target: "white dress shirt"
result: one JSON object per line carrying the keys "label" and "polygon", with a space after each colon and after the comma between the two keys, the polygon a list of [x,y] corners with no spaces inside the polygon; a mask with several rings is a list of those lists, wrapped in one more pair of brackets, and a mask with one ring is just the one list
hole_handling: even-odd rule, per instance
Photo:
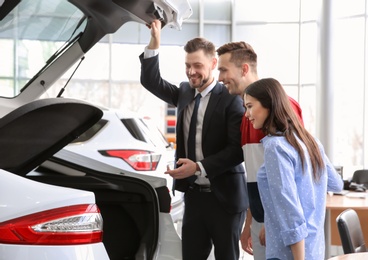
{"label": "white dress shirt", "polygon": [[[214,88],[217,82],[216,80],[212,80],[214,81],[204,90],[199,94],[203,95],[199,104],[197,120],[196,133],[196,160],[201,170],[201,174],[200,174],[195,182],[200,185],[210,185],[208,178],[206,178],[207,174],[203,166],[199,161],[204,158],[202,148],[202,137],[203,121],[205,113],[210,97],[212,89]],[[185,149],[187,152],[187,143],[191,118],[194,108],[195,100],[193,97],[193,101],[189,104],[187,108],[184,112],[184,131]],[[146,45],[144,52],[144,59],[149,58],[155,56],[159,54],[159,49],[148,49]],[[196,88],[194,97],[199,93]]]}
{"label": "white dress shirt", "polygon": [[[200,93],[196,88],[194,98],[199,92],[202,96],[200,103],[199,103],[197,120],[196,131],[196,160],[201,170],[201,174],[200,174],[195,182],[201,185],[211,185],[207,177],[206,179],[206,174],[205,170],[202,165],[199,161],[204,158],[202,148],[202,138],[203,122],[205,113],[210,97],[212,89],[214,88],[217,82],[214,79],[213,82],[205,89]],[[194,109],[195,99],[189,104],[187,108],[184,112],[184,140],[188,140],[189,129],[191,118]],[[185,142],[185,148],[187,152],[187,142]]]}

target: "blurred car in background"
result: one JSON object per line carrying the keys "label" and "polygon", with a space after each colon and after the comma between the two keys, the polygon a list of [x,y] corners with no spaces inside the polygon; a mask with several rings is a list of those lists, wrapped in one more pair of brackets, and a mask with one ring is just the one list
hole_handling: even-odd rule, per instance
{"label": "blurred car in background", "polygon": [[103,112],[103,117],[92,127],[64,148],[65,149],[105,163],[113,166],[122,170],[138,174],[142,174],[165,178],[167,182],[167,186],[170,191],[171,199],[171,214],[174,222],[182,220],[184,209],[183,193],[176,191],[174,196],[172,190],[173,180],[171,176],[165,173],[167,164],[172,164],[175,158],[175,150],[172,144],[169,144],[163,134],[151,119],[143,117],[134,112],[111,109],[100,107]]}

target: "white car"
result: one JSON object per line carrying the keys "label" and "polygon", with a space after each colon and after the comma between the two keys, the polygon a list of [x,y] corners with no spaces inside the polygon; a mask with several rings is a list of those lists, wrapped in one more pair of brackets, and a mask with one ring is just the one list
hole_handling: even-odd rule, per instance
{"label": "white car", "polygon": [[[67,144],[82,134],[101,119],[103,111],[87,102],[64,98],[38,99],[59,77],[78,61],[101,39],[108,34],[113,33],[127,22],[149,23],[156,18],[162,19],[166,25],[176,28],[192,13],[187,0],[145,0],[125,1],[95,0],[0,0],[0,54],[1,58],[0,75],[1,79],[0,100],[0,259],[5,260],[78,260],[132,259],[181,259],[181,241],[174,227],[170,212],[170,198],[165,179],[129,172],[63,149]],[[4,77],[9,71],[14,73],[12,77]],[[36,61],[37,71],[31,62]]]}
{"label": "white car", "polygon": [[86,156],[113,166],[122,170],[125,172],[129,172],[165,178],[171,197],[171,214],[174,222],[181,221],[183,216],[184,208],[184,204],[183,193],[176,191],[174,195],[171,189],[174,181],[170,175],[164,174],[166,167],[174,161],[175,155],[175,151],[154,123],[150,120],[132,112],[104,108],[100,107],[103,111],[103,117],[97,123],[68,145],[64,149]]}

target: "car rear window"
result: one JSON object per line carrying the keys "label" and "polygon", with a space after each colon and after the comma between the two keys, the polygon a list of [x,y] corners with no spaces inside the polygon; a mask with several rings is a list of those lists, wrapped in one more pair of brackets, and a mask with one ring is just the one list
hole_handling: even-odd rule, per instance
{"label": "car rear window", "polygon": [[75,143],[84,142],[90,139],[95,135],[107,124],[107,120],[102,119],[94,125],[89,129],[77,138],[70,143]]}
{"label": "car rear window", "polygon": [[121,119],[121,121],[124,125],[126,128],[134,138],[140,141],[146,142],[146,138],[144,136],[139,126],[139,121],[133,118],[128,118],[126,119]]}
{"label": "car rear window", "polygon": [[147,120],[146,120],[139,118],[123,118],[125,119],[121,119],[121,121],[134,138],[138,140],[152,144],[157,147],[168,147],[169,145],[165,138],[158,128],[152,124]]}

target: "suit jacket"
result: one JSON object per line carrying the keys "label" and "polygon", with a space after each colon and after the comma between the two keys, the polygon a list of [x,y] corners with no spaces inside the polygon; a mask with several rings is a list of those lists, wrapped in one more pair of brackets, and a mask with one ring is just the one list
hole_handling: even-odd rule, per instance
{"label": "suit jacket", "polygon": [[[244,113],[243,102],[239,96],[231,95],[223,84],[217,83],[211,93],[210,99],[206,110],[203,122],[202,141],[202,149],[204,158],[201,162],[206,172],[211,184],[211,189],[221,204],[228,212],[233,213],[244,211],[248,206],[247,189],[244,168],[242,164],[243,160],[243,155],[241,145],[241,137],[240,128],[242,117]],[[179,158],[186,158],[183,129],[183,118],[185,109],[194,100],[195,90],[191,88],[188,82],[182,82],[179,87],[172,84],[161,78],[159,67],[158,55],[144,60],[143,53],[140,57],[141,63],[141,84],[149,91],[164,101],[177,107],[176,143],[176,160]],[[190,183],[188,178],[175,180],[174,185],[174,189],[185,192],[188,188]]]}

